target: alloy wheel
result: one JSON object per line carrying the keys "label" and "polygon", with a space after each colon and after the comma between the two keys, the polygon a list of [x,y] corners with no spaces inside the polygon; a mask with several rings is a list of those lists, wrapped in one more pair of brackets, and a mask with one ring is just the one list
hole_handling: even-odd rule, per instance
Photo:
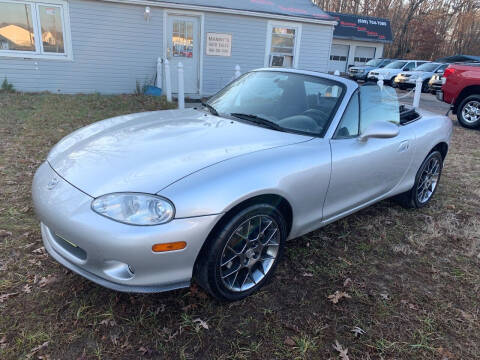
{"label": "alloy wheel", "polygon": [[440,169],[441,165],[439,159],[435,157],[432,157],[425,166],[423,171],[420,177],[419,184],[417,188],[417,201],[423,204],[427,202],[432,196],[438,183],[440,175]]}
{"label": "alloy wheel", "polygon": [[252,288],[263,280],[273,266],[279,252],[280,240],[280,230],[279,226],[274,219],[266,215],[256,215],[246,220],[236,228],[228,240],[222,252],[220,266],[220,274],[223,285],[229,290],[235,292],[242,292]]}
{"label": "alloy wheel", "polygon": [[475,100],[471,100],[473,101],[470,101],[466,104],[465,105],[462,110],[462,114],[463,120],[467,123],[472,124],[480,120],[480,102]]}

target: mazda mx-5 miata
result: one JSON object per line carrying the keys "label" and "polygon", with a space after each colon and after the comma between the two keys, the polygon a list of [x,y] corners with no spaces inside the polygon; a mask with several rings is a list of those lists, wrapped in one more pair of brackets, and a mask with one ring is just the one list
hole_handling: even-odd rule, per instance
{"label": "mazda mx-5 miata", "polygon": [[78,130],[61,140],[51,151],[36,173],[33,183],[33,199],[39,219],[45,248],[59,263],[92,281],[111,289],[130,292],[158,292],[189,286],[192,278],[213,296],[223,300],[238,300],[255,292],[271,278],[288,240],[309,232],[386,198],[393,197],[407,207],[419,208],[428,204],[437,189],[452,130],[450,118],[399,105],[394,89],[375,84],[359,86],[354,82],[340,77],[306,71],[282,69],[261,69],[246,73],[228,85],[199,108],[138,113],[104,120]]}

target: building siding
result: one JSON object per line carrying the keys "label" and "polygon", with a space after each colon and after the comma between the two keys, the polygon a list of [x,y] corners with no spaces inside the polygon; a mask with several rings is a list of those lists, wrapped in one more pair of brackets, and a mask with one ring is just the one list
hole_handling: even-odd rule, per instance
{"label": "building siding", "polygon": [[[221,14],[209,13],[205,13],[205,33],[212,32],[232,34],[232,54],[230,57],[214,56],[204,56],[203,89],[203,94],[213,94],[219,90],[232,80],[235,72],[235,65],[240,65],[241,73],[257,68],[264,67],[265,47],[268,21],[267,19]],[[205,48],[202,53],[205,54]]]}
{"label": "building siding", "polygon": [[333,31],[333,26],[326,26],[311,24],[302,24],[302,38],[300,50],[299,62],[298,66],[300,69],[323,72],[327,72],[330,55],[330,51]]}
{"label": "building siding", "polygon": [[[151,7],[151,19],[147,22],[144,18],[144,6],[85,0],[69,0],[69,9],[73,55],[73,60],[26,59],[9,57],[0,57],[0,80],[7,77],[17,90],[30,92],[45,91],[64,93],[87,93],[98,92],[106,94],[133,93],[137,82],[152,81],[156,70],[156,59],[163,56],[163,28],[164,10],[160,7]],[[202,81],[202,95],[208,95],[215,93],[233,79],[236,64],[240,65],[242,73],[257,68],[264,67],[268,19],[248,16],[204,12],[204,37],[207,32],[227,33],[232,34],[232,53],[231,57],[206,56],[205,51],[205,41],[201,50],[203,58]],[[329,55],[332,38],[333,26],[316,24],[302,23],[302,34],[300,46],[299,68],[318,71],[327,71]]]}
{"label": "building siding", "polygon": [[65,93],[84,93],[99,92],[107,94],[130,93],[135,90],[137,80],[143,83],[147,80],[151,80],[156,68],[156,60],[163,52],[163,11],[159,8],[151,8],[151,20],[147,23],[144,18],[144,7],[95,1],[71,0],[69,6],[73,54],[73,61],[63,60],[31,59],[0,57],[0,79],[6,77],[19,91],[45,91]]}

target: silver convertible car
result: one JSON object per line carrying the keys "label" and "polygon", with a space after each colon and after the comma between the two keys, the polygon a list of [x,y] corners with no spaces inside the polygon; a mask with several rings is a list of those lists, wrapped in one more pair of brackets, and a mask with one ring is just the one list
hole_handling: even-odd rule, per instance
{"label": "silver convertible car", "polygon": [[386,198],[394,197],[406,207],[421,208],[429,202],[437,189],[452,130],[450,118],[400,106],[393,89],[372,84],[359,86],[354,82],[340,77],[306,71],[279,69],[260,69],[245,74],[225,87],[200,108],[139,113],[111,118],[77,130],[60,141],[51,151],[36,173],[33,183],[33,199],[39,219],[45,248],[59,263],[90,280],[111,289],[129,292],[159,292],[189,286],[192,278],[215,298],[232,301],[244,298],[261,288],[272,276],[288,240],[309,232]]}

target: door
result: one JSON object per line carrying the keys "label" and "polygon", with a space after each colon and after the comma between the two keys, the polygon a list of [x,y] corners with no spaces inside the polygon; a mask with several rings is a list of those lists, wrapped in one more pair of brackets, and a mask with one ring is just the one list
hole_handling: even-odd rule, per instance
{"label": "door", "polygon": [[178,64],[182,62],[184,70],[184,86],[186,94],[199,94],[199,64],[200,50],[199,37],[200,31],[198,18],[193,16],[178,16],[169,15],[167,21],[167,43],[166,56],[170,63],[172,92],[178,92]]}
{"label": "door", "polygon": [[349,53],[349,45],[336,44],[332,44],[331,51],[329,66],[329,71],[333,72],[337,70],[341,72],[345,72],[347,65]]}
{"label": "door", "polygon": [[358,136],[372,123],[376,121],[389,121],[399,124],[399,108],[395,90],[386,87],[382,92],[376,84],[362,86],[359,93],[352,97],[334,136],[330,141],[331,145],[332,162],[331,179],[324,207],[324,219],[329,220],[348,212],[360,206],[380,198],[388,193],[398,185],[410,166],[412,155],[412,151],[409,140],[414,136],[412,127],[404,126],[399,126],[399,134],[392,138],[370,138],[365,141],[359,141]]}
{"label": "door", "polygon": [[354,63],[355,66],[364,65],[366,62],[375,57],[375,53],[376,49],[377,48],[373,47],[358,46],[355,48]]}

